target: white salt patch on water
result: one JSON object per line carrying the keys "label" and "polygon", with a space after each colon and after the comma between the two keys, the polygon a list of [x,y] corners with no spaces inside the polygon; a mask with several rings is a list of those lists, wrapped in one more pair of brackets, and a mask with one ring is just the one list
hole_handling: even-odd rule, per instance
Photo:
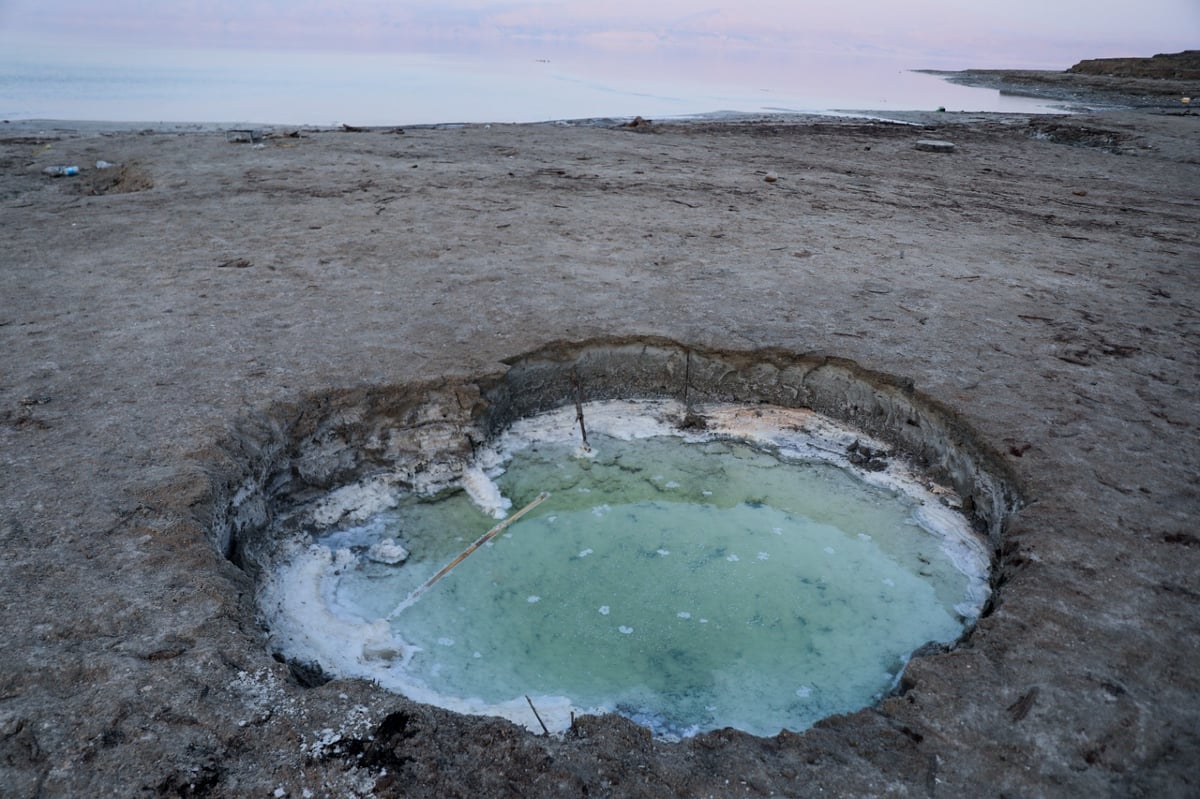
{"label": "white salt patch on water", "polygon": [[687,620],[691,618],[691,613],[685,611],[681,611],[676,614],[678,618]]}
{"label": "white salt patch on water", "polygon": [[862,533],[858,533],[857,536],[860,540],[865,541],[870,541],[874,539],[868,534]]}
{"label": "white salt patch on water", "polygon": [[611,506],[607,504],[603,504],[599,506],[593,507],[591,511],[594,516],[600,517],[611,511]]}
{"label": "white salt patch on water", "polygon": [[657,549],[656,554],[664,557],[670,555],[669,550],[663,549]]}
{"label": "white salt patch on water", "polygon": [[699,623],[703,624],[707,624],[709,619],[705,618],[699,618]]}
{"label": "white salt patch on water", "polygon": [[712,496],[713,494],[714,493],[710,490],[704,490],[701,492],[703,496]]}
{"label": "white salt patch on water", "polygon": [[448,637],[442,637],[437,640],[437,642],[439,645],[447,647],[454,646],[456,642],[454,638]]}
{"label": "white salt patch on water", "polygon": [[679,488],[681,484],[675,481],[670,481],[665,484],[665,488],[672,489]]}
{"label": "white salt patch on water", "polygon": [[807,698],[811,696],[812,692],[811,686],[802,686],[795,691],[796,696],[800,698]]}
{"label": "white salt patch on water", "polygon": [[594,550],[591,548],[586,548],[578,553],[577,557],[582,558],[586,557],[593,554]]}
{"label": "white salt patch on water", "polygon": [[382,514],[371,518],[360,524],[339,529],[323,537],[322,544],[331,550],[346,549],[369,548],[384,538],[388,537],[388,532],[393,532]]}
{"label": "white salt patch on water", "polygon": [[610,612],[610,607],[606,605],[599,607],[598,612],[602,615],[607,616]]}
{"label": "white salt patch on water", "polygon": [[979,617],[981,610],[980,606],[973,601],[968,601],[954,604],[954,607],[956,613],[965,620],[970,621],[974,621]]}
{"label": "white salt patch on water", "polygon": [[502,496],[500,489],[496,484],[480,466],[473,466],[464,470],[459,483],[473,503],[485,513],[496,519],[503,519],[512,505],[511,500]]}
{"label": "white salt patch on water", "polygon": [[633,633],[634,631],[632,627],[622,625],[618,627],[620,633],[628,635]]}
{"label": "white salt patch on water", "polygon": [[732,562],[739,562],[740,560],[739,556],[735,554],[730,554],[726,559],[727,561]]}
{"label": "white salt patch on water", "polygon": [[835,554],[835,549],[832,547],[827,547],[829,546],[825,547],[824,547],[823,551],[827,554],[831,555]]}
{"label": "white salt patch on water", "polygon": [[336,582],[341,571],[352,566],[357,559],[349,550],[339,550],[336,554],[324,546],[313,545],[306,547],[296,547],[264,581],[259,596],[260,605],[269,616],[272,642],[281,651],[305,662],[318,662],[326,670],[339,674],[364,676],[376,673],[382,660],[388,669],[404,668],[411,656],[410,647],[395,634],[384,618],[367,620],[341,606],[336,600]]}
{"label": "white salt patch on water", "polygon": [[965,598],[954,606],[956,613],[968,622],[976,621],[991,593],[988,572],[990,561],[989,549],[984,539],[974,533],[966,517],[931,498],[917,508],[915,516],[920,527],[939,538],[941,551],[959,572],[967,576],[969,580]]}
{"label": "white salt patch on water", "polygon": [[534,604],[541,601],[541,597],[536,595],[531,595],[527,597],[527,602],[530,604]]}
{"label": "white salt patch on water", "polygon": [[409,556],[409,552],[393,538],[385,538],[370,546],[366,554],[367,558],[376,562],[388,565],[394,565],[404,562]]}
{"label": "white salt patch on water", "polygon": [[757,559],[761,561],[767,561],[770,557],[769,553],[765,552],[759,552],[757,555]]}
{"label": "white salt patch on water", "polygon": [[[487,702],[476,698],[451,696],[429,688],[427,684],[406,671],[417,649],[404,642],[382,618],[367,622],[337,601],[336,588],[337,573],[353,566],[354,555],[345,549],[335,553],[323,546],[314,545],[293,550],[280,568],[267,577],[259,593],[260,606],[270,615],[271,638],[274,646],[282,655],[304,662],[317,662],[329,673],[375,681],[418,702],[423,702],[464,714],[501,716],[539,732],[541,728],[523,695],[504,702]],[[569,728],[574,707],[568,697],[552,695],[530,696],[546,724],[557,731]]]}
{"label": "white salt patch on water", "polygon": [[890,587],[895,587],[895,581],[890,578],[885,578],[882,582],[886,585]]}

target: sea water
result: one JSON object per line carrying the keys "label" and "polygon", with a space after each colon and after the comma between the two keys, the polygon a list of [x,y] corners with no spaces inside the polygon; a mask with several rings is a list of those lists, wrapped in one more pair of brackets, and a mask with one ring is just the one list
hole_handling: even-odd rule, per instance
{"label": "sea water", "polygon": [[[326,666],[336,673],[368,675],[411,696],[458,710],[505,715],[537,728],[523,697],[531,696],[552,728],[566,727],[571,712],[619,712],[670,739],[729,725],[761,736],[805,728],[822,717],[867,706],[893,688],[910,652],[929,641],[953,641],[974,618],[986,596],[986,555],[972,532],[933,495],[899,489],[892,478],[851,473],[828,446],[825,460],[812,455],[837,438],[827,430],[814,447],[768,445],[765,439],[800,435],[750,411],[711,418],[742,435],[672,433],[659,422],[618,406],[607,418],[596,406],[588,410],[596,429],[585,452],[570,429],[571,413],[559,413],[552,423],[527,420],[480,464],[515,509],[547,490],[551,497],[469,557],[409,606],[404,599],[496,521],[464,489],[401,498],[393,509],[323,534],[298,562],[319,562],[316,581],[295,580],[294,595],[269,590],[277,616],[305,617],[303,606],[319,601],[329,617],[302,634],[284,634],[290,655],[304,659],[303,641],[325,625],[368,633],[339,643]],[[370,558],[370,546],[398,539],[411,554],[402,565]]]}
{"label": "sea water", "polygon": [[526,48],[462,53],[358,53],[129,48],[60,42],[32,42],[0,35],[0,118],[174,122],[389,125],[508,122],[632,117],[661,118],[719,114],[827,113],[842,110],[934,110],[1045,112],[1053,110],[1046,102],[955,85],[913,70],[942,64],[829,52],[687,50],[639,52],[552,51]]}

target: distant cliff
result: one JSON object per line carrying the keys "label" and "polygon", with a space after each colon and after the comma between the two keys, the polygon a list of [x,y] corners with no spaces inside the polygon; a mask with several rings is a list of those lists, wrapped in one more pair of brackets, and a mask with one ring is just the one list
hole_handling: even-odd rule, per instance
{"label": "distant cliff", "polygon": [[1147,58],[1108,58],[1083,60],[1071,67],[1066,71],[1078,74],[1135,78],[1160,78],[1182,80],[1200,80],[1200,50],[1189,50],[1172,54],[1160,54]]}

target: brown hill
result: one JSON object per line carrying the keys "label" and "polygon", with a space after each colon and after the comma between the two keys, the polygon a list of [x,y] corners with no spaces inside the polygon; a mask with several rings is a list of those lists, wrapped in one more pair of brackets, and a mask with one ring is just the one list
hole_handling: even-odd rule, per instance
{"label": "brown hill", "polygon": [[1183,80],[1200,79],[1200,50],[1189,50],[1172,54],[1158,54],[1148,58],[1108,58],[1083,60],[1068,69],[1068,72],[1079,74],[1137,78],[1161,78]]}

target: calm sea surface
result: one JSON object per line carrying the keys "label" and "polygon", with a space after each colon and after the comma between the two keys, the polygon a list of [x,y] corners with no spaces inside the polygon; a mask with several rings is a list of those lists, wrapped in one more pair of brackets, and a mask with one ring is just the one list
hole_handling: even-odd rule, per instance
{"label": "calm sea surface", "polygon": [[510,52],[486,54],[420,55],[35,47],[0,40],[0,118],[176,122],[391,125],[461,122],[528,122],[641,115],[653,119],[727,112],[758,113],[933,109],[1023,112],[1052,111],[1039,101],[949,84],[939,78],[910,71],[939,64],[900,63],[887,56],[736,51],[730,53]]}

